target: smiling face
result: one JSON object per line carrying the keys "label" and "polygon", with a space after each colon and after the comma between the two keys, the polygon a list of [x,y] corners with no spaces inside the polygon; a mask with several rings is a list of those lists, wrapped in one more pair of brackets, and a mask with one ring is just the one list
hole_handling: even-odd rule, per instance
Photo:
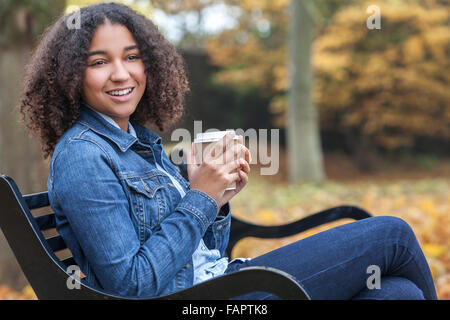
{"label": "smiling face", "polygon": [[118,24],[111,24],[107,22],[97,28],[91,42],[87,62],[87,67],[84,75],[83,84],[83,92],[82,96],[85,102],[94,109],[112,118],[120,127],[124,131],[128,131],[128,123],[130,115],[134,112],[145,90],[146,84],[146,79],[145,66],[140,56],[136,41],[130,32],[125,26]]}

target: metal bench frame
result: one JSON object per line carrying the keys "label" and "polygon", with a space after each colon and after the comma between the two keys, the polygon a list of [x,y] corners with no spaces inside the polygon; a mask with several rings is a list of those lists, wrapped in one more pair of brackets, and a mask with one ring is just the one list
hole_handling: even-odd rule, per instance
{"label": "metal bench frame", "polygon": [[[25,276],[39,299],[99,299],[103,300],[116,299],[131,299],[127,297],[121,297],[87,286],[81,281],[77,282],[79,289],[68,289],[67,280],[76,281],[67,271],[67,266],[75,264],[73,257],[61,260],[54,253],[67,247],[60,235],[46,238],[42,231],[55,228],[55,218],[52,212],[34,217],[30,210],[47,207],[50,211],[48,193],[44,192],[26,195],[22,195],[13,179],[5,175],[0,175],[0,226]],[[248,293],[258,291],[266,292],[274,294],[282,299],[295,299],[306,300],[311,299],[308,295],[292,276],[283,271],[267,267],[248,267],[233,273],[220,276],[175,293],[158,297],[141,298],[136,300],[176,299],[211,300],[227,299]],[[231,233],[227,252],[229,256],[234,245],[241,239],[245,237],[274,238],[287,237],[326,223],[346,218],[358,220],[370,217],[369,213],[357,207],[351,206],[340,206],[316,213],[298,221],[283,225],[275,226],[261,226],[246,222],[233,216],[231,220]]]}

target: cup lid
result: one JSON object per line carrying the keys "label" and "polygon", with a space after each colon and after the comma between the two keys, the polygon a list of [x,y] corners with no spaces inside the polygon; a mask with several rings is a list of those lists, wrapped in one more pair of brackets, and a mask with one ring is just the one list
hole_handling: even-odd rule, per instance
{"label": "cup lid", "polygon": [[[221,139],[229,132],[236,132],[233,130],[227,130],[225,131],[216,131],[210,132],[198,133],[195,139],[194,138],[194,143],[212,142],[217,141]],[[240,138],[236,136],[232,139],[237,140]]]}

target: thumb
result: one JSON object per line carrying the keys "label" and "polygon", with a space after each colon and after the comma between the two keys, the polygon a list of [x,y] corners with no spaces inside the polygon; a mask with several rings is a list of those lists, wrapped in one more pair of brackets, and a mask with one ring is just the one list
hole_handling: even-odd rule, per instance
{"label": "thumb", "polygon": [[194,143],[191,144],[191,149],[188,155],[187,160],[187,166],[188,176],[190,177],[193,172],[194,172],[197,166],[195,162],[195,152]]}

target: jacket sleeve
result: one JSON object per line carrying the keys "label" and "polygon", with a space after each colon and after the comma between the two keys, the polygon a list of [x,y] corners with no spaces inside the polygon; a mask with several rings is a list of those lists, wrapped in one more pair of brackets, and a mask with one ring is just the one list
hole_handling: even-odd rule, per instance
{"label": "jacket sleeve", "polygon": [[228,203],[222,206],[217,217],[213,223],[207,229],[203,238],[205,244],[208,248],[215,249],[219,250],[221,257],[225,256],[225,252],[228,245],[230,234],[231,217],[230,204]]}
{"label": "jacket sleeve", "polygon": [[105,289],[124,296],[158,296],[182,267],[188,262],[209,225],[215,221],[218,211],[217,203],[207,194],[197,190],[189,190],[172,213],[160,223],[160,227],[141,245],[130,217],[130,205],[123,187],[113,169],[113,163],[106,152],[93,141],[83,140],[71,140],[54,160],[52,168],[53,172],[52,189],[55,205],[67,219],[97,278]]}
{"label": "jacket sleeve", "polygon": [[[231,216],[230,203],[228,202],[222,206],[219,211],[214,222],[210,224],[205,233],[203,237],[203,240],[206,246],[211,249],[215,249],[219,250],[221,257],[225,256],[225,252],[229,241],[230,234]],[[176,166],[167,156],[163,151],[162,156],[162,160],[165,165],[172,167],[173,170],[178,171]],[[189,185],[191,184],[187,181],[185,177],[181,176],[182,179]]]}

